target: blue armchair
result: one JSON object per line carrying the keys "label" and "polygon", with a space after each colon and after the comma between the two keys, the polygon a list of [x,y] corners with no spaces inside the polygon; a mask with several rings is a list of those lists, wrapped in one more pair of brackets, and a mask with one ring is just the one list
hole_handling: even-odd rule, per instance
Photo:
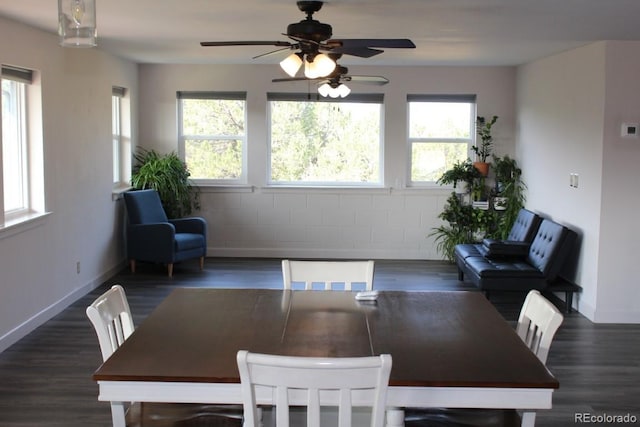
{"label": "blue armchair", "polygon": [[167,265],[169,278],[173,275],[173,263],[192,258],[200,258],[200,269],[203,269],[207,243],[207,224],[203,218],[195,217],[176,219],[168,219],[162,205],[157,190],[137,190],[123,193],[128,217],[128,223],[126,229],[126,248],[131,270],[135,274],[136,261],[163,263]]}

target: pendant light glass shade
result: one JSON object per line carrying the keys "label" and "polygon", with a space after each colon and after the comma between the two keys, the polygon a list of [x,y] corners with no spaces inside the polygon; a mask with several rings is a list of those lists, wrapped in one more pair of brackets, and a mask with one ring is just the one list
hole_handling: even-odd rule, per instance
{"label": "pendant light glass shade", "polygon": [[60,38],[60,45],[67,47],[93,47],[97,45],[96,13],[95,0],[58,0],[58,10],[59,22],[58,31]]}
{"label": "pendant light glass shade", "polygon": [[297,73],[301,66],[303,61],[302,62],[301,54],[297,53],[293,53],[280,62],[281,67],[290,77],[294,77]]}
{"label": "pendant light glass shade", "polygon": [[324,54],[319,54],[314,57],[312,62],[305,61],[305,76],[308,78],[317,78],[324,77],[330,74],[335,70],[336,64],[330,57]]}

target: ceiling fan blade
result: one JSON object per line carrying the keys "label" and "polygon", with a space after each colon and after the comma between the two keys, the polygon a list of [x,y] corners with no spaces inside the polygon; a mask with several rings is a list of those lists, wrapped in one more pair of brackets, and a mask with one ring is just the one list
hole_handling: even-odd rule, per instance
{"label": "ceiling fan blade", "polygon": [[252,57],[252,59],[256,59],[267,56],[279,53],[283,51],[293,49],[294,47],[292,46],[290,47],[284,47],[268,52]]}
{"label": "ceiling fan blade", "polygon": [[416,48],[415,44],[409,39],[332,39],[325,42],[329,45],[336,44],[343,47],[362,47],[385,48]]}
{"label": "ceiling fan blade", "polygon": [[311,79],[304,77],[295,77],[291,78],[280,78],[272,79],[272,83],[287,82],[306,81],[312,81],[321,80],[321,78],[315,79]]}
{"label": "ceiling fan blade", "polygon": [[287,47],[291,47],[292,43],[285,41],[207,41],[199,43],[204,47],[230,46],[268,46]]}
{"label": "ceiling fan blade", "polygon": [[350,81],[360,83],[378,85],[384,85],[390,82],[388,79],[382,76],[360,75],[349,75],[341,77],[346,81]]}
{"label": "ceiling fan blade", "polygon": [[326,49],[322,47],[322,50],[326,50],[330,53],[334,54],[347,55],[355,56],[363,58],[369,58],[379,54],[383,53],[383,50],[369,48],[367,47],[327,47]]}

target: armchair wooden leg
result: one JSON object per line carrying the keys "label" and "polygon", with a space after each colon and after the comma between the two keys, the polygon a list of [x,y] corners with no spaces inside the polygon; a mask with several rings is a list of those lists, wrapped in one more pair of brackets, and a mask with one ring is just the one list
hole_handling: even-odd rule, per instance
{"label": "armchair wooden leg", "polygon": [[204,265],[205,257],[203,256],[204,257],[200,257],[199,262],[200,270],[202,271],[204,269]]}
{"label": "armchair wooden leg", "polygon": [[173,273],[173,263],[169,263],[167,266],[168,272],[168,276],[171,277],[172,277]]}
{"label": "armchair wooden leg", "polygon": [[136,263],[135,259],[131,259],[130,262],[130,268],[131,272],[135,274],[136,268]]}

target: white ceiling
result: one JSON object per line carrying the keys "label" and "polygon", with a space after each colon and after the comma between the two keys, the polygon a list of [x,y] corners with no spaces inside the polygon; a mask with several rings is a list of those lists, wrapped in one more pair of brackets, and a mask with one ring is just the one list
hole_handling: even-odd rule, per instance
{"label": "white ceiling", "polygon": [[[387,49],[383,54],[365,60],[346,56],[340,62],[345,64],[418,65],[516,65],[599,40],[640,40],[640,0],[331,0],[313,18],[333,26],[333,38],[410,38],[417,45],[417,49]],[[248,40],[288,40],[283,34],[288,24],[305,19],[293,0],[97,0],[98,48],[141,63],[277,63],[286,53],[255,59],[251,57],[273,50],[264,46],[236,47],[200,47],[199,41]],[[53,0],[0,0],[0,15],[24,22],[52,33],[57,32],[57,2]]]}

